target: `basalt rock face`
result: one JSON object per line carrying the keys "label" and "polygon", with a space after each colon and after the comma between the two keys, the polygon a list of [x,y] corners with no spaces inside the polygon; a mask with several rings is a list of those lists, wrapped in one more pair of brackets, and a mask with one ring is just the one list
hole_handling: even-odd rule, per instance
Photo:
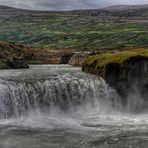
{"label": "basalt rock face", "polygon": [[4,42],[0,41],[0,69],[12,68],[16,69],[17,68],[28,68],[28,64],[27,63],[24,55],[23,50],[24,47],[21,45],[19,45],[13,42]]}
{"label": "basalt rock face", "polygon": [[[120,66],[117,64],[112,63],[107,66],[104,75],[104,77],[108,84],[109,84],[113,87],[116,88],[117,92],[123,97],[125,98],[123,103],[127,103],[125,99],[129,97],[129,95],[131,95],[135,93],[138,93],[140,96],[145,98],[148,95],[147,90],[148,92],[148,58],[142,57],[138,56],[140,57],[135,57],[128,60],[124,62],[122,66]],[[145,91],[146,89],[147,91]]]}
{"label": "basalt rock face", "polygon": [[135,111],[140,111],[136,108],[136,104],[138,104],[138,108],[139,110],[139,104],[141,105],[140,108],[146,108],[147,105],[148,107],[148,98],[147,100],[148,92],[148,58],[146,57],[140,56],[136,56],[125,60],[121,65],[117,63],[110,63],[106,66],[104,70],[95,69],[96,66],[92,65],[88,67],[88,65],[84,64],[82,70],[83,68],[83,71],[103,77],[110,86],[116,89],[116,90],[121,97],[122,99],[123,105],[127,106],[127,105],[131,103],[128,101],[132,100],[131,98],[132,96],[135,103],[134,110]]}
{"label": "basalt rock face", "polygon": [[85,60],[90,56],[96,54],[92,52],[76,52],[71,58],[68,63],[73,66],[82,66]]}

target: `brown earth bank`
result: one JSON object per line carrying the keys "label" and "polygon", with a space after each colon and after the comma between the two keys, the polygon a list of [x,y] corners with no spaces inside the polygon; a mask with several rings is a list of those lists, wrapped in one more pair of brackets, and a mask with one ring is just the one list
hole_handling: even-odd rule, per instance
{"label": "brown earth bank", "polygon": [[82,65],[87,58],[92,55],[96,54],[98,52],[89,52],[81,51],[77,52],[74,50],[68,51],[70,50],[51,50],[43,48],[30,48],[28,52],[28,49],[25,49],[24,53],[27,60],[29,64],[68,64],[74,66],[82,66]]}
{"label": "brown earth bank", "polygon": [[[126,105],[128,104],[128,98],[132,96],[135,100],[137,99],[133,97],[137,97],[142,98],[140,101],[146,102],[144,103],[141,102],[141,108],[143,108],[148,105],[148,99],[147,101],[148,91],[148,49],[138,49],[140,50],[130,51],[124,51],[116,53],[106,53],[94,56],[89,57],[85,62],[82,67],[82,70],[85,72],[97,75],[103,77],[110,86],[116,89],[118,93],[123,99],[123,104]],[[136,112],[136,108],[135,106],[135,110]]]}
{"label": "brown earth bank", "polygon": [[71,52],[59,52],[49,51],[45,49],[36,49],[35,48],[25,51],[25,56],[29,64],[67,64],[70,59],[73,55],[75,53]]}

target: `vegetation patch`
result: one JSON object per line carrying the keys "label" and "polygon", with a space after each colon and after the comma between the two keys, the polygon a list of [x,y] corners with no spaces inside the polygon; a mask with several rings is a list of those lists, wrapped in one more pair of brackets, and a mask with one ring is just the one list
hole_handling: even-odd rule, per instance
{"label": "vegetation patch", "polygon": [[124,11],[120,13],[118,12],[109,12],[97,10],[84,11],[56,12],[27,11],[17,10],[14,9],[10,11],[1,9],[0,18],[0,39],[7,40],[12,40],[24,44],[35,47],[42,47],[56,49],[79,49],[96,50],[109,48],[125,47],[123,46],[129,47],[133,46],[134,47],[138,46],[142,47],[144,46],[148,46],[148,27],[147,10],[142,10],[140,15],[136,13],[138,11]]}

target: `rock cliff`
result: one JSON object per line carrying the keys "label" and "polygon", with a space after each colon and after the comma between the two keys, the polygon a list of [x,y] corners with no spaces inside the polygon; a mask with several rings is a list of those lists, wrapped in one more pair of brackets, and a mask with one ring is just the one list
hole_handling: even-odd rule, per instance
{"label": "rock cliff", "polygon": [[126,51],[115,53],[106,53],[95,56],[92,56],[87,59],[83,65],[82,69],[83,71],[103,77],[110,86],[116,89],[119,94],[123,99],[123,104],[126,105],[128,104],[128,97],[139,95],[141,99],[142,103],[141,102],[141,107],[148,105],[148,98],[147,100],[148,92],[148,50],[146,49],[139,49],[141,50],[131,51]]}

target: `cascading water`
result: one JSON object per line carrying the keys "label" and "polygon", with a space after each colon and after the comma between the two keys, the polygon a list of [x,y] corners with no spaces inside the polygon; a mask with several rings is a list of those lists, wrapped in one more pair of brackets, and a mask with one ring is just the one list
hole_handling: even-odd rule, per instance
{"label": "cascading water", "polygon": [[77,76],[68,72],[67,74],[59,74],[48,77],[44,79],[43,78],[39,79],[26,79],[18,81],[14,80],[8,81],[10,80],[0,80],[0,118],[7,118],[12,116],[14,117],[18,117],[30,110],[39,110],[43,112],[45,111],[47,112],[51,110],[51,108],[57,107],[62,110],[66,112],[66,110],[71,111],[79,107],[90,105],[93,107],[97,107],[101,111],[105,110],[105,107],[112,108],[118,108],[120,104],[119,99],[116,94],[115,91],[108,87],[108,86],[103,79],[99,79],[92,76],[85,75]]}
{"label": "cascading water", "polygon": [[148,144],[147,137],[148,139],[148,132],[145,131],[148,129],[148,114],[135,114],[131,113],[132,108],[140,106],[145,103],[137,94],[136,97],[131,96],[126,106],[122,104],[122,99],[117,95],[116,91],[108,86],[103,79],[95,76],[84,73],[82,73],[80,68],[76,68],[66,65],[43,65],[41,66],[32,66],[27,70],[2,70],[0,73],[0,148],[43,148],[67,148],[71,147],[90,148],[92,147],[97,148],[118,148],[123,147],[127,148],[131,147],[138,148],[147,148]]}

